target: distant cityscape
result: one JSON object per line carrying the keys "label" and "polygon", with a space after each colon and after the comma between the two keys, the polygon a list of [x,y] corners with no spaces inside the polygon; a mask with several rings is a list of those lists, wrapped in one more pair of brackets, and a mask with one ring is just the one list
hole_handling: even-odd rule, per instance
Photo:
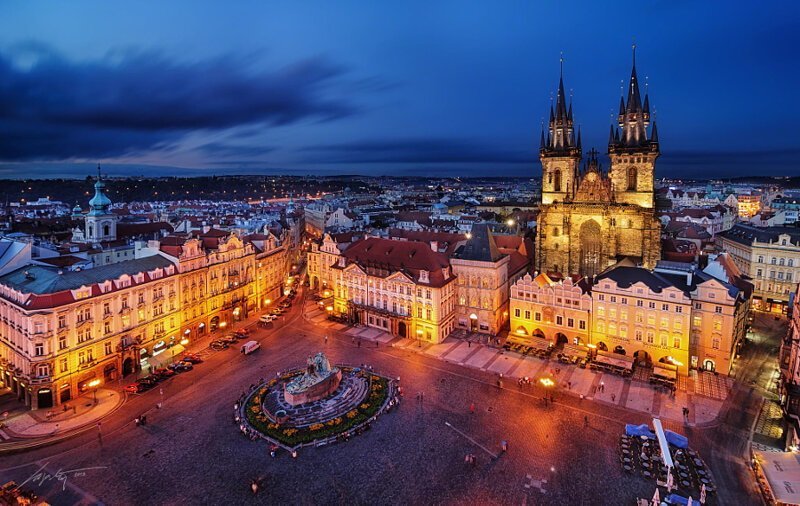
{"label": "distant cityscape", "polygon": [[453,3],[131,2],[69,1],[0,3],[0,506],[260,504],[301,505],[800,505],[800,165],[793,83],[798,83],[798,4],[650,2],[619,6],[596,2],[469,2]]}

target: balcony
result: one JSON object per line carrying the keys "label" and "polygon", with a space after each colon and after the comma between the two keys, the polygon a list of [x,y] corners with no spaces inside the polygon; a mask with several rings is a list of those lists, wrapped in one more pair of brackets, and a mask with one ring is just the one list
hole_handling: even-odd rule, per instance
{"label": "balcony", "polygon": [[93,321],[92,317],[87,319],[79,320],[76,323],[76,328],[80,328],[86,324],[88,323],[92,323]]}

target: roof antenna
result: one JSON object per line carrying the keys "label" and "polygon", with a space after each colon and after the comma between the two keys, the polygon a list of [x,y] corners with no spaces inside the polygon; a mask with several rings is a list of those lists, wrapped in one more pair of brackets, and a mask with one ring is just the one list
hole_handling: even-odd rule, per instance
{"label": "roof antenna", "polygon": [[97,170],[97,175],[98,173],[97,180],[100,181],[101,179],[101,168],[99,164],[98,163]]}

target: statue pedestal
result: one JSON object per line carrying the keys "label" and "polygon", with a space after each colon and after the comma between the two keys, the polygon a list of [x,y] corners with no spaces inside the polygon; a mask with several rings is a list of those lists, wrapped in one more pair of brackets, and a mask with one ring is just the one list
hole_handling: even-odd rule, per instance
{"label": "statue pedestal", "polygon": [[318,382],[309,386],[303,390],[291,392],[284,387],[284,395],[286,402],[293,406],[318,400],[328,396],[338,388],[342,375],[341,370],[337,369],[329,375]]}

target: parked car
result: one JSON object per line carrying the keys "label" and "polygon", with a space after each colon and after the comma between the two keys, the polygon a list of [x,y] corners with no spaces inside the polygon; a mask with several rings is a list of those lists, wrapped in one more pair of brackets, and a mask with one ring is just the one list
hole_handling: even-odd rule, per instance
{"label": "parked car", "polygon": [[136,382],[138,383],[133,383],[129,385],[124,388],[125,391],[131,393],[140,393],[146,390],[147,389],[143,384]]}
{"label": "parked car", "polygon": [[174,371],[179,373],[188,371],[193,369],[193,365],[188,362],[176,362],[168,366]]}
{"label": "parked car", "polygon": [[270,323],[275,319],[275,315],[269,314],[265,314],[260,317],[259,321],[262,323]]}
{"label": "parked car", "polygon": [[160,368],[152,371],[153,375],[159,378],[164,379],[171,377],[175,375],[175,372],[171,370],[168,368]]}
{"label": "parked car", "polygon": [[148,377],[138,379],[136,382],[142,389],[142,391],[153,387],[157,382],[156,380],[152,379],[148,376]]}
{"label": "parked car", "polygon": [[194,353],[189,353],[191,354],[187,354],[183,357],[182,361],[187,362],[194,364],[197,364],[203,362],[203,359],[198,355]]}
{"label": "parked car", "polygon": [[250,332],[246,329],[237,329],[234,333],[235,337],[238,339],[244,339],[248,337]]}
{"label": "parked car", "polygon": [[238,336],[234,333],[232,333],[219,338],[219,339],[229,344],[236,344],[238,340]]}
{"label": "parked car", "polygon": [[215,340],[210,343],[210,348],[211,348],[218,351],[221,350],[227,349],[229,346],[227,342],[220,340]]}

